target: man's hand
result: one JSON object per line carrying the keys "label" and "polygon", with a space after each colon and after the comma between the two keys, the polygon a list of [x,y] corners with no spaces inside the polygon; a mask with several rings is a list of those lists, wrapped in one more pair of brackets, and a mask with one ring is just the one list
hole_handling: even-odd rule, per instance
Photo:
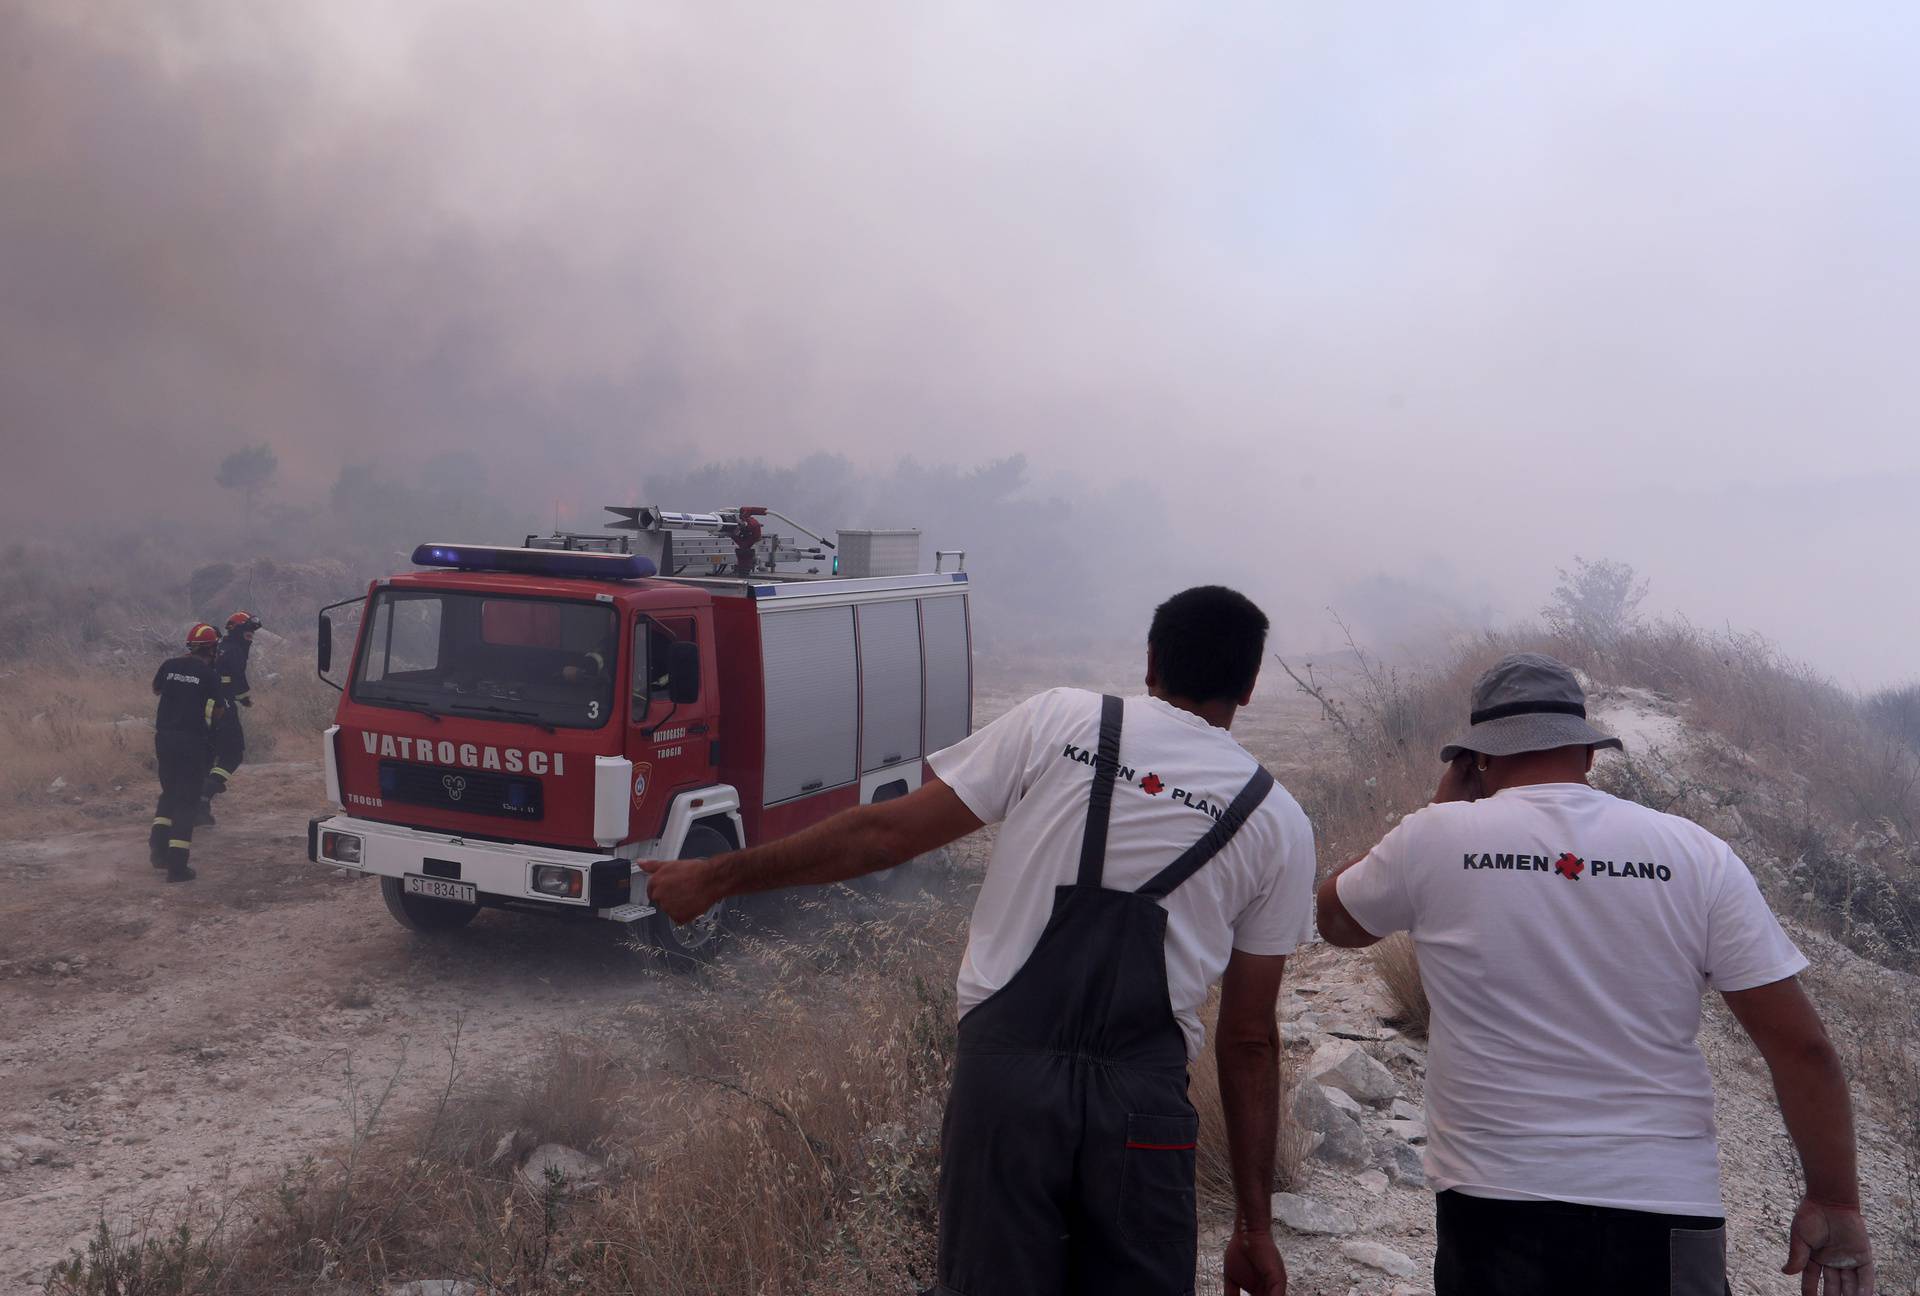
{"label": "man's hand", "polygon": [[982,822],[943,780],[930,777],[920,788],[906,796],[841,812],[786,838],[705,859],[638,862],[648,876],[649,901],[676,922],[688,922],[726,898],[786,887],[830,884],[876,872],[941,847],[981,827]]}
{"label": "man's hand", "polygon": [[1224,1296],[1287,1296],[1288,1278],[1284,1261],[1267,1229],[1244,1229],[1237,1225],[1223,1257]]}
{"label": "man's hand", "polygon": [[1476,766],[1477,756],[1470,752],[1464,752],[1457,756],[1447,765],[1432,799],[1436,803],[1459,801],[1474,801],[1484,795],[1484,789]]}
{"label": "man's hand", "polygon": [[1857,1209],[1823,1203],[1804,1196],[1791,1224],[1789,1257],[1781,1272],[1800,1275],[1802,1296],[1874,1296],[1875,1274],[1871,1248],[1863,1218]]}
{"label": "man's hand", "polygon": [[714,861],[707,859],[685,859],[668,861],[648,860],[639,861],[639,867],[648,874],[647,900],[677,923],[691,922],[725,897],[715,878]]}

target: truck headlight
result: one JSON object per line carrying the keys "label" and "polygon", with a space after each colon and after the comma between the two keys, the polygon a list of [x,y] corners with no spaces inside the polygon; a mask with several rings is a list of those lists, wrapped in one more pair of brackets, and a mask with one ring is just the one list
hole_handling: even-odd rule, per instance
{"label": "truck headlight", "polygon": [[583,892],[583,875],[580,870],[569,867],[537,864],[532,867],[532,886],[535,893],[560,898],[579,898]]}
{"label": "truck headlight", "polygon": [[323,858],[344,864],[357,865],[362,864],[362,839],[357,835],[327,830],[321,834],[320,853]]}

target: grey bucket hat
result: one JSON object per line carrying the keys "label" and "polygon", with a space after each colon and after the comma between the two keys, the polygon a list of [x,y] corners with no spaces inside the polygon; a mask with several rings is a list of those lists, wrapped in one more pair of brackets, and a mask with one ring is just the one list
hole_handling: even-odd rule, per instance
{"label": "grey bucket hat", "polygon": [[1464,752],[1504,756],[1576,745],[1623,750],[1623,742],[1600,732],[1587,722],[1584,692],[1571,669],[1548,655],[1516,652],[1502,659],[1479,678],[1473,689],[1469,729],[1441,751],[1441,760],[1450,762]]}

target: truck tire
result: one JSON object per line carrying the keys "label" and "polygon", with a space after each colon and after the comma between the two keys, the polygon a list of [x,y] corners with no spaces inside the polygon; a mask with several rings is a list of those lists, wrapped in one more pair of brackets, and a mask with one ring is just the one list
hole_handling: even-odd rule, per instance
{"label": "truck tire", "polygon": [[[683,966],[709,963],[716,955],[726,936],[725,920],[729,902],[724,900],[688,924],[676,924],[663,912],[657,910],[646,919],[648,941],[672,963]],[[733,844],[726,835],[707,825],[696,825],[689,830],[678,859],[707,858],[734,849]]]}
{"label": "truck tire", "polygon": [[401,925],[418,932],[438,932],[455,930],[466,926],[478,912],[478,906],[469,905],[406,894],[401,879],[383,876],[380,880],[383,900],[390,913]]}

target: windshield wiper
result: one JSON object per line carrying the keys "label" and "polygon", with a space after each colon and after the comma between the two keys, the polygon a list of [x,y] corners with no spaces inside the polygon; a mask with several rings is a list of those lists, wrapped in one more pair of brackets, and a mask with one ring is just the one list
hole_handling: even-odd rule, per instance
{"label": "windshield wiper", "polygon": [[537,712],[524,709],[504,707],[483,703],[452,702],[448,704],[448,709],[454,711],[495,714],[519,720],[530,721],[548,733],[557,732],[554,725],[540,718]]}
{"label": "windshield wiper", "polygon": [[375,705],[391,707],[416,712],[427,716],[437,723],[441,720],[440,714],[429,703],[401,698],[387,697],[373,697],[366,700]]}

